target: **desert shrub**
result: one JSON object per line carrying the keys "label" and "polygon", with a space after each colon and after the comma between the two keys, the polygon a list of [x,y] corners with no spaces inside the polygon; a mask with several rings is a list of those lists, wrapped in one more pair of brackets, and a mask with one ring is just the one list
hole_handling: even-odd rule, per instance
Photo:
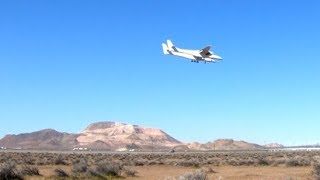
{"label": "desert shrub", "polygon": [[154,160],[150,160],[150,162],[149,160],[147,165],[157,165],[155,164],[159,163]]}
{"label": "desert shrub", "polygon": [[77,163],[74,163],[72,169],[73,172],[76,173],[83,173],[87,172],[88,168],[88,165],[86,161],[82,159]]}
{"label": "desert shrub", "polygon": [[46,163],[45,159],[41,159],[37,160],[36,164],[41,166],[42,165],[46,165]]}
{"label": "desert shrub", "polygon": [[268,166],[269,164],[269,162],[267,160],[263,159],[259,159],[257,163],[258,165],[263,166]]}
{"label": "desert shrub", "polygon": [[317,163],[313,163],[313,167],[312,165],[313,169],[313,175],[315,180],[320,180],[320,164],[318,161]]}
{"label": "desert shrub", "polygon": [[67,165],[67,164],[64,160],[61,154],[60,154],[55,158],[54,163],[56,165]]}
{"label": "desert shrub", "polygon": [[86,175],[89,176],[93,176],[103,178],[103,176],[97,172],[96,167],[95,169],[91,168],[90,167],[87,171]]}
{"label": "desert shrub", "polygon": [[187,173],[178,177],[177,180],[208,180],[208,175],[203,171],[197,171],[193,172]]}
{"label": "desert shrub", "polygon": [[237,160],[233,159],[228,159],[224,161],[225,164],[234,166],[238,166],[239,164],[239,162]]}
{"label": "desert shrub", "polygon": [[127,176],[131,176],[132,177],[136,176],[137,172],[137,171],[130,169],[124,169],[124,174]]}
{"label": "desert shrub", "polygon": [[188,167],[194,166],[195,167],[199,167],[199,162],[197,160],[193,159],[189,160],[181,161],[177,162],[178,167],[179,166],[183,166]]}
{"label": "desert shrub", "polygon": [[210,166],[206,168],[201,169],[206,173],[209,174],[216,173],[216,171]]}
{"label": "desert shrub", "polygon": [[40,175],[38,168],[36,167],[28,166],[26,165],[22,167],[21,166],[20,173],[23,177],[24,176],[28,175],[29,176],[35,175],[38,176]]}
{"label": "desert shrub", "polygon": [[206,164],[210,164],[215,166],[219,166],[220,164],[220,160],[212,159],[208,159],[206,163]]}
{"label": "desert shrub", "polygon": [[272,166],[277,166],[281,164],[285,164],[287,160],[288,159],[283,158],[279,158],[279,159],[274,160],[272,164]]}
{"label": "desert shrub", "polygon": [[300,163],[296,160],[292,158],[286,160],[285,165],[289,167],[294,166],[298,166],[299,164]]}
{"label": "desert shrub", "polygon": [[20,180],[20,179],[22,180],[23,179],[21,175],[18,173],[17,172],[16,165],[14,163],[10,162],[5,162],[7,163],[0,164],[0,179],[2,180],[15,179]]}
{"label": "desert shrub", "polygon": [[58,168],[54,170],[55,175],[59,177],[68,177],[69,176],[67,172],[66,172],[60,168]]}
{"label": "desert shrub", "polygon": [[[163,160],[158,160],[153,162],[158,165],[162,165],[165,164]],[[150,165],[152,165],[151,163]]]}
{"label": "desert shrub", "polygon": [[95,170],[96,170],[97,173],[103,176],[103,175],[112,176],[120,176],[121,174],[122,168],[123,167],[116,163],[104,162],[102,162],[98,164]]}
{"label": "desert shrub", "polygon": [[311,162],[310,159],[301,157],[300,156],[296,156],[296,157],[288,159],[287,159],[285,164],[287,164],[285,165],[289,167],[296,166],[306,166],[310,165]]}
{"label": "desert shrub", "polygon": [[256,162],[252,160],[239,160],[238,163],[238,165],[243,166],[247,166],[254,165]]}
{"label": "desert shrub", "polygon": [[24,164],[31,165],[35,165],[35,159],[31,158],[25,158],[24,160]]}
{"label": "desert shrub", "polygon": [[133,166],[142,166],[146,164],[146,162],[139,160],[134,160],[133,162],[132,160],[130,164]]}

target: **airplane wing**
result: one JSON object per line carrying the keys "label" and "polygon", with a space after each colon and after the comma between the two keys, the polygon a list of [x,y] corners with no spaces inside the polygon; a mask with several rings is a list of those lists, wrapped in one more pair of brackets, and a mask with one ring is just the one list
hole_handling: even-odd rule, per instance
{"label": "airplane wing", "polygon": [[200,51],[201,56],[202,55],[206,55],[207,56],[212,54],[209,52],[209,51],[211,47],[209,44],[208,46],[204,48],[201,50]]}
{"label": "airplane wing", "polygon": [[181,56],[192,60],[196,60],[197,58],[195,56],[187,54],[184,54]]}
{"label": "airplane wing", "polygon": [[190,54],[175,52],[171,52],[172,54],[178,56],[186,58],[193,60],[196,60],[198,58]]}

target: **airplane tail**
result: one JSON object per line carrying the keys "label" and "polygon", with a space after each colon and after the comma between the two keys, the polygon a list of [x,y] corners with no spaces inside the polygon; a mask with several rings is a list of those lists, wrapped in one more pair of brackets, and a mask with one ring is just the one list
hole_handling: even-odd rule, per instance
{"label": "airplane tail", "polygon": [[167,55],[168,54],[169,54],[168,50],[169,50],[166,44],[162,43],[163,53]]}
{"label": "airplane tail", "polygon": [[170,51],[177,51],[176,47],[175,47],[171,41],[172,40],[167,40],[167,44]]}

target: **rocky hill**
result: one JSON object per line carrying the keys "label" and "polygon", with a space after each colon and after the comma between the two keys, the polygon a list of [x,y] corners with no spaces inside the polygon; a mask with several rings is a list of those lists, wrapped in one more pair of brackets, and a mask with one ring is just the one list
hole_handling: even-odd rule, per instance
{"label": "rocky hill", "polygon": [[280,148],[285,147],[281,144],[275,143],[269,143],[271,144],[266,144],[265,147],[270,148]]}
{"label": "rocky hill", "polygon": [[159,129],[153,128],[148,128],[135,125],[131,125],[122,123],[114,122],[99,122],[90,125],[83,131],[78,135],[77,140],[80,146],[90,146],[94,143],[99,142],[104,143],[112,149],[126,148],[129,149],[137,148],[141,149],[160,148],[164,149],[171,148],[181,143],[164,132]]}
{"label": "rocky hill", "polygon": [[245,142],[246,141],[236,141],[232,139],[220,139],[210,142],[201,144],[196,142],[187,144],[187,145],[189,149],[200,150],[248,150],[259,149],[263,149],[264,147],[257,144]]}
{"label": "rocky hill", "polygon": [[91,124],[81,132],[78,134],[72,134],[56,131],[52,129],[46,129],[34,132],[15,135],[6,135],[4,138],[0,139],[0,147],[4,147],[12,149],[26,149],[49,150],[69,150],[73,149],[102,150],[120,151],[137,150],[145,150],[166,151],[173,149],[180,151],[187,151],[191,150],[195,151],[202,150],[230,150],[253,149],[261,149],[265,147],[259,145],[242,141],[235,141],[231,139],[220,139],[212,142],[204,143],[184,143],[177,140],[159,129],[143,127],[142,126],[126,124],[117,122],[110,122],[100,122]]}
{"label": "rocky hill", "polygon": [[14,149],[38,149],[49,150],[53,149],[60,150],[67,149],[77,144],[76,137],[79,135],[74,134],[64,133],[51,129],[45,129],[43,130],[30,133],[26,133],[15,135],[7,135],[3,138],[0,141],[0,146],[3,147]]}

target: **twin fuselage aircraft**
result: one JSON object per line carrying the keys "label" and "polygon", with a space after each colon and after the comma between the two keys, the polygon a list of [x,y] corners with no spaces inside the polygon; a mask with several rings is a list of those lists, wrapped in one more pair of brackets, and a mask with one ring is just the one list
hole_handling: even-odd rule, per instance
{"label": "twin fuselage aircraft", "polygon": [[162,42],[163,53],[167,55],[173,55],[186,58],[189,59],[191,59],[191,62],[195,62],[198,63],[199,61],[208,62],[214,63],[217,60],[221,60],[223,59],[219,56],[210,51],[211,46],[208,46],[200,50],[196,50],[182,49],[175,47],[171,41],[169,40],[167,40],[167,44],[163,43]]}

